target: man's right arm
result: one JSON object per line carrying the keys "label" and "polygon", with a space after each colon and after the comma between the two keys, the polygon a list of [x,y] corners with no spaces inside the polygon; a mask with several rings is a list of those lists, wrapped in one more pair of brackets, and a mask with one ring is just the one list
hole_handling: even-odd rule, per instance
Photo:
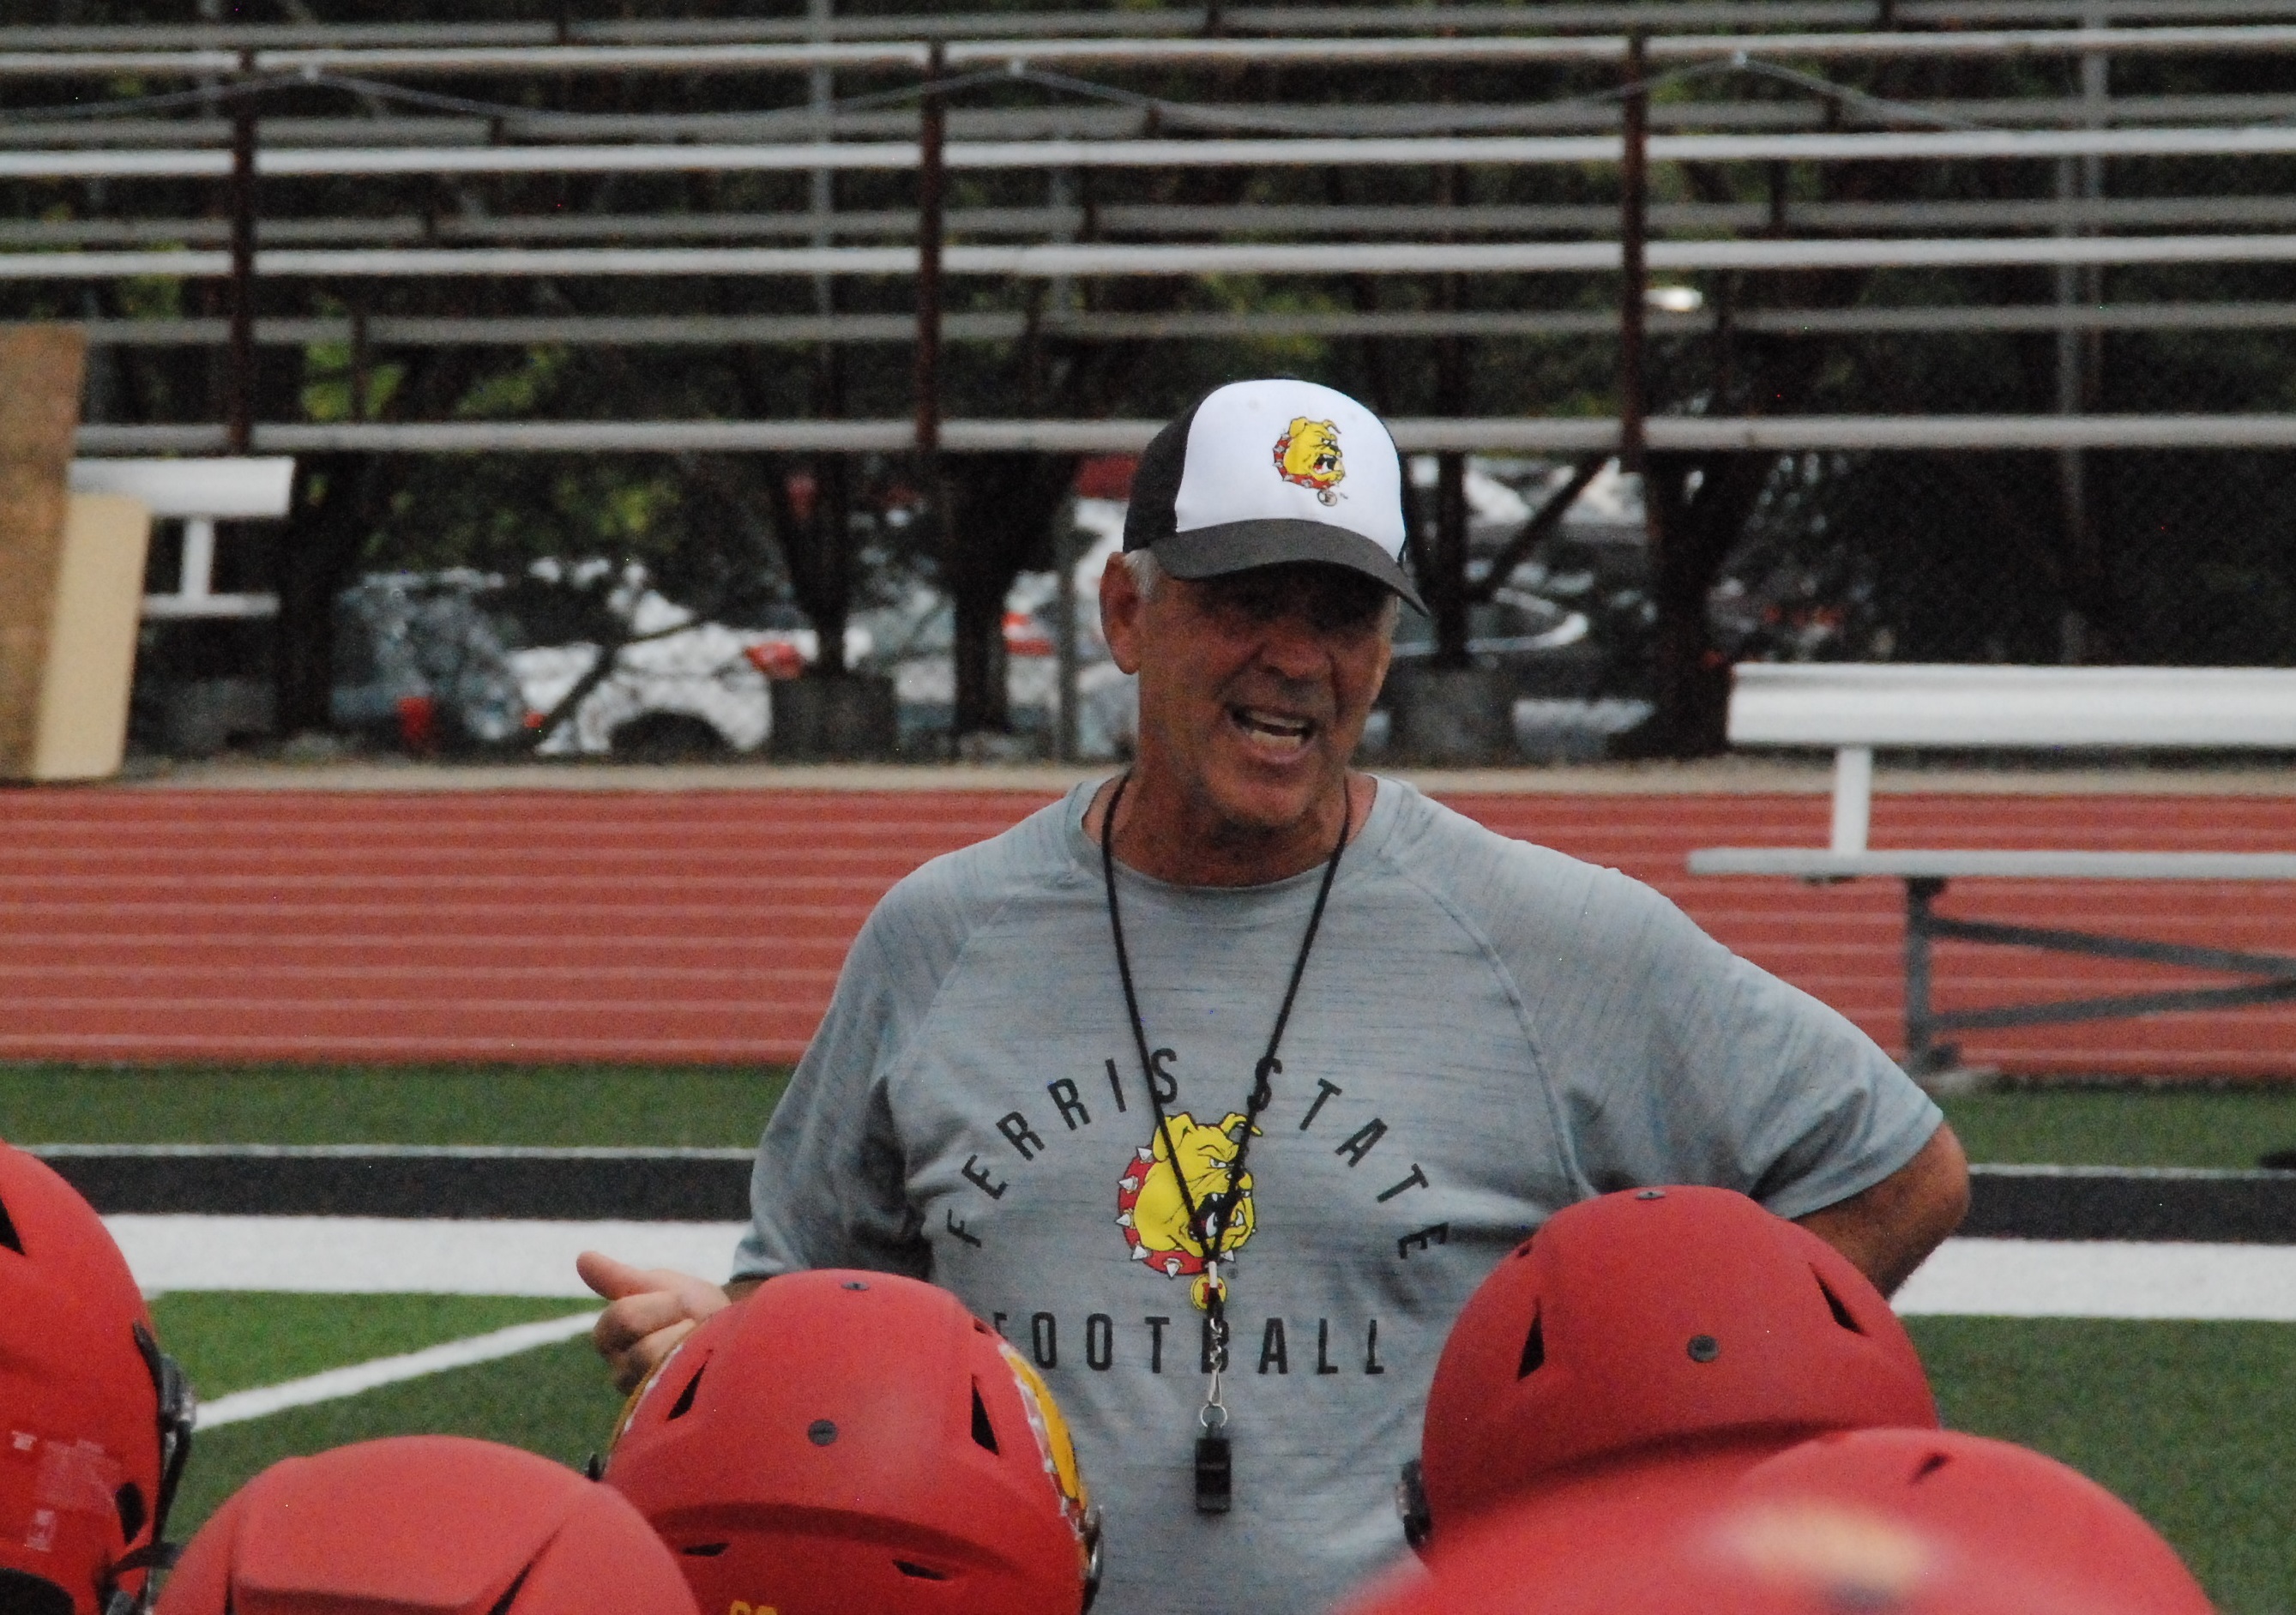
{"label": "man's right arm", "polygon": [[[774,1273],[812,1267],[865,1267],[923,1274],[931,1260],[910,1220],[899,1152],[890,1140],[890,1119],[879,1078],[963,939],[949,904],[937,903],[914,875],[879,906],[849,952],[827,1013],[762,1137],[751,1191],[752,1225],[734,1258],[744,1275],[726,1285],[669,1270],[641,1270],[598,1252],[585,1252],[576,1265],[584,1282],[609,1302],[593,1330],[593,1341],[622,1390],[635,1390],[698,1324],[746,1295]],[[889,928],[907,946],[888,946]]]}

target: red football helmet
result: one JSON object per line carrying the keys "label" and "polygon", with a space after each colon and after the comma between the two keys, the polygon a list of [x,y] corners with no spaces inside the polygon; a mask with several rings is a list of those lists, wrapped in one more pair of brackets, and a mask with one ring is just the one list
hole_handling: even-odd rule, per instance
{"label": "red football helmet", "polygon": [[1831,1433],[1775,1455],[1742,1478],[1737,1493],[1752,1500],[1816,1498],[1872,1508],[1928,1529],[1956,1544],[1995,1546],[2054,1586],[2094,1600],[2097,1607],[2144,1611],[2145,1615],[2209,1615],[2210,1601],[2172,1548],[2137,1513],[2107,1490],[2058,1462],[2019,1446],[1957,1432],[1904,1430],[1869,1430]]}
{"label": "red football helmet", "polygon": [[158,1348],[148,1310],[120,1252],[94,1209],[61,1176],[30,1155],[0,1143],[0,1607],[46,1615],[126,1615],[147,1604],[148,1570],[165,1560],[164,1525],[189,1447],[194,1404],[181,1370]]}
{"label": "red football helmet", "polygon": [[1469,1299],[1447,1341],[1432,1380],[1418,1469],[1407,1467],[1398,1499],[1414,1546],[1521,1495],[1610,1465],[1692,1453],[1742,1468],[1818,1431],[1882,1425],[1936,1427],[1935,1406],[1915,1348],[1887,1303],[1854,1266],[1818,1237],[1732,1192],[1705,1186],[1624,1191],[1565,1208],[1511,1254]]}
{"label": "red football helmet", "polygon": [[1693,1508],[1652,1513],[1647,1486],[1661,1472],[1646,1467],[1587,1488],[1562,1503],[1545,1496],[1484,1519],[1423,1570],[1391,1577],[1346,1607],[1345,1615],[2146,1615],[2140,1608],[2109,1600],[2095,1603],[2050,1583],[2002,1545],[1967,1545],[1924,1524],[1867,1506],[1824,1497],[1754,1498],[1711,1495]]}
{"label": "red football helmet", "polygon": [[456,1436],[381,1439],[275,1464],[242,1487],[195,1536],[160,1597],[156,1615],[696,1615],[693,1597],[672,1556],[628,1503],[611,1489],[529,1452]]}
{"label": "red football helmet", "polygon": [[778,1276],[693,1332],[636,1394],[610,1457],[605,1480],[626,1494],[677,1553],[701,1607],[714,1614],[744,1606],[789,1615],[1079,1615],[1097,1583],[1098,1526],[1060,1411],[1037,1373],[947,1291],[914,1280],[873,1272],[818,1270]]}

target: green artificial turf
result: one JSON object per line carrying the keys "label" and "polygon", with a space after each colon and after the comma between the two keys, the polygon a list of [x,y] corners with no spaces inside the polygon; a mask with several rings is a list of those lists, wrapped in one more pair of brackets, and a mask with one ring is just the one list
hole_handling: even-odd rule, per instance
{"label": "green artificial turf", "polygon": [[[2296,1610],[2296,1327],[2263,1324],[1920,1318],[1911,1320],[1949,1424],[2038,1447],[2087,1472],[2137,1505],[2183,1552],[2230,1615]],[[750,1145],[786,1084],[786,1071],[677,1068],[89,1068],[0,1065],[0,1135],[17,1142]],[[188,1531],[236,1487],[278,1458],[391,1433],[455,1432],[507,1441],[574,1464],[606,1443],[619,1401],[585,1341],[575,1341],[209,1431],[200,1437],[176,1524]],[[2296,1090],[2086,1089],[2012,1089],[1948,1100],[1947,1113],[1975,1161],[2244,1168],[2266,1152],[2296,1146]],[[578,1308],[577,1302],[511,1299],[174,1294],[155,1306],[162,1335],[210,1398]]]}
{"label": "green artificial turf", "polygon": [[2296,1327],[2276,1324],[1928,1317],[1906,1321],[1926,1362],[1948,1426],[2012,1440],[2044,1451],[2089,1475],[2136,1507],[2179,1549],[2226,1615],[2266,1615],[2296,1607],[2296,1446],[2286,1434],[2296,1422]]}
{"label": "green artificial turf", "polygon": [[0,1137],[13,1143],[200,1143],[715,1146],[752,1146],[788,1079],[786,1068],[497,1067],[89,1067],[0,1064]]}
{"label": "green artificial turf", "polygon": [[1957,1097],[1942,1102],[1948,1119],[1972,1161],[2253,1168],[2263,1152],[2296,1148],[2296,1084],[2282,1088],[2189,1089],[2018,1088]]}
{"label": "green artificial turf", "polygon": [[576,1466],[607,1447],[621,1402],[587,1342],[577,1340],[503,1360],[382,1388],[344,1400],[303,1407],[198,1434],[170,1530],[181,1540],[245,1481],[280,1459],[390,1435],[452,1433],[508,1442]]}
{"label": "green artificial turf", "polygon": [[330,1368],[388,1357],[521,1324],[586,1309],[577,1301],[533,1298],[422,1295],[322,1295],[246,1292],[174,1292],[159,1297],[151,1306],[161,1342],[184,1365],[201,1398],[210,1400],[231,1392],[304,1377]]}
{"label": "green artificial turf", "polygon": [[[96,1067],[0,1064],[0,1136],[19,1143],[369,1143],[746,1147],[752,1144],[788,1080],[786,1069],[559,1067]],[[1948,1099],[1944,1109],[1974,1161],[2252,1168],[2262,1152],[2296,1146],[2296,1084],[2285,1090],[2021,1088]]]}

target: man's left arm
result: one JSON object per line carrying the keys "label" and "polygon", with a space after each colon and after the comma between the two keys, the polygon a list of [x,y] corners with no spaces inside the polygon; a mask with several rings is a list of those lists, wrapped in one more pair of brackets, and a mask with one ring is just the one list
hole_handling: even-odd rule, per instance
{"label": "man's left arm", "polygon": [[1965,1155],[1949,1125],[1940,1122],[1929,1140],[1904,1166],[1860,1193],[1795,1219],[1840,1250],[1886,1295],[1892,1294],[1939,1243],[1957,1228],[1969,1209],[1969,1178]]}

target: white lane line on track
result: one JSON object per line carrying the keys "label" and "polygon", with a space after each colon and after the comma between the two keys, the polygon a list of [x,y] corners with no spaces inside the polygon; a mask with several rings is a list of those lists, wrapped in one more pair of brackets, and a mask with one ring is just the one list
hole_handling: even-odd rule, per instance
{"label": "white lane line on track", "polygon": [[598,1249],[641,1268],[664,1267],[719,1280],[727,1275],[744,1226],[737,1223],[603,1222],[120,1214],[104,1219],[147,1296],[172,1291],[463,1294],[593,1299],[574,1271],[575,1256],[586,1249]]}
{"label": "white lane line on track", "polygon": [[600,1314],[593,1311],[517,1325],[419,1350],[330,1370],[297,1380],[229,1394],[199,1406],[196,1427],[201,1431],[264,1417],[292,1408],[349,1398],[381,1387],[508,1357],[585,1334]]}
{"label": "white lane line on track", "polygon": [[1895,1297],[1896,1308],[1904,1315],[2296,1322],[2296,1246],[2183,1242],[2060,1242],[1971,1238],[1948,1240]]}

